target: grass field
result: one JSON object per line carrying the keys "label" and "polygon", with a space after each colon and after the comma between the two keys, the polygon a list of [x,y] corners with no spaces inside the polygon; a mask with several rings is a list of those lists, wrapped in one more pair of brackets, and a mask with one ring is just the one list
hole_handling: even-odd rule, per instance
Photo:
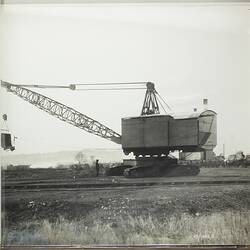
{"label": "grass field", "polygon": [[23,229],[17,230],[13,229],[9,232],[6,228],[2,234],[2,243],[6,245],[25,245],[48,244],[64,244],[68,245],[75,244],[85,245],[112,244],[191,244],[250,244],[250,211],[242,212],[238,212],[226,211],[228,212],[210,214],[201,216],[198,214],[192,216],[187,214],[177,215],[168,217],[160,221],[153,217],[129,217],[125,220],[121,218],[115,222],[105,223],[97,219],[92,215],[91,220],[86,221],[84,220],[73,221],[65,220],[62,216],[56,222],[50,222],[46,220],[27,222],[19,226]]}
{"label": "grass field", "polygon": [[[2,245],[33,245],[48,244],[56,245],[63,244],[67,245],[144,244],[250,244],[250,186],[246,184],[224,184],[222,185],[194,185],[172,186],[156,185],[144,187],[133,186],[112,188],[73,188],[26,190],[5,189],[2,193]],[[223,168],[213,169],[202,169],[198,177],[181,177],[172,180],[188,180],[195,178],[200,181],[209,178],[213,180],[220,179],[248,179],[250,175],[249,169],[227,169]],[[93,182],[130,182],[135,180],[126,179],[122,177],[107,177],[74,179],[66,177],[67,182],[79,181],[84,183]],[[27,181],[16,176],[6,175],[4,181]],[[52,178],[47,182],[65,181],[55,174],[58,179]],[[154,181],[170,181],[170,178],[154,178]],[[137,179],[138,182],[147,182],[153,179]]]}

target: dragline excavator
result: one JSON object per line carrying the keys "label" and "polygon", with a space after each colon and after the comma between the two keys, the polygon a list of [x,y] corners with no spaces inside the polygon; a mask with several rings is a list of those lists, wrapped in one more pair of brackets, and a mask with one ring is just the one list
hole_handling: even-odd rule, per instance
{"label": "dragline excavator", "polygon": [[[164,106],[168,106],[164,100],[155,89],[154,83],[150,82],[109,83],[83,84],[73,84],[60,86],[56,85],[19,85],[10,83],[5,81],[1,81],[1,86],[11,93],[16,95],[40,109],[61,120],[95,135],[122,145],[122,148],[125,155],[133,153],[136,159],[124,160],[123,164],[114,168],[110,172],[111,175],[122,169],[123,174],[128,177],[176,176],[177,175],[197,175],[199,172],[199,167],[191,165],[179,165],[176,158],[170,157],[170,152],[177,150],[184,152],[203,152],[205,156],[207,153],[212,152],[217,143],[216,124],[216,114],[214,111],[205,109],[200,112],[195,112],[177,117],[169,114],[160,114],[159,103],[166,113]],[[37,92],[30,90],[32,88],[66,88],[74,91],[79,90],[122,90],[145,89],[146,91],[142,109],[140,116],[126,118],[122,118],[121,124],[122,130],[122,135],[116,132],[99,122],[76,110]]]}

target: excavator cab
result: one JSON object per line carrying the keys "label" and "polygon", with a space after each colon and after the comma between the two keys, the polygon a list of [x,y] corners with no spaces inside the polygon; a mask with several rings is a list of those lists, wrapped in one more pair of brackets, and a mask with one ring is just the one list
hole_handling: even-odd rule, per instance
{"label": "excavator cab", "polygon": [[[14,151],[15,149],[15,148],[12,144],[12,136],[8,130],[9,129],[2,129],[1,134],[1,148],[4,150],[9,150]],[[7,120],[7,115],[5,114],[4,113],[3,118],[4,122],[8,121]]]}

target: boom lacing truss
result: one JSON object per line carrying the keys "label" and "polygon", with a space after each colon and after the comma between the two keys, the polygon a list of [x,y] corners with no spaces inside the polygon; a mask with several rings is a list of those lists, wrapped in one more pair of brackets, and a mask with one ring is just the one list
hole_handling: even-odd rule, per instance
{"label": "boom lacing truss", "polygon": [[38,93],[22,87],[19,85],[12,84],[7,82],[1,81],[1,86],[5,87],[8,91],[20,97],[24,100],[32,104],[42,110],[59,119],[88,132],[112,141],[116,143],[121,144],[121,135],[97,121],[79,112],[74,109],[56,101],[50,98]]}

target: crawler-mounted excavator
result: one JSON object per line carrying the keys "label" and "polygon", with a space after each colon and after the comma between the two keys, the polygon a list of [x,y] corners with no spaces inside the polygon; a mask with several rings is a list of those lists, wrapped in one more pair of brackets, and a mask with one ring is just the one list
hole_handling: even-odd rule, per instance
{"label": "crawler-mounted excavator", "polygon": [[[177,159],[170,156],[170,152],[177,150],[185,152],[203,152],[212,151],[216,144],[216,113],[211,110],[205,110],[178,117],[167,114],[161,115],[158,102],[165,111],[163,103],[168,106],[164,100],[155,89],[154,83],[150,82],[108,83],[84,84],[73,84],[60,86],[56,85],[19,85],[11,83],[5,81],[1,81],[1,86],[11,93],[19,97],[51,115],[61,120],[95,135],[122,145],[122,148],[125,155],[133,153],[136,159],[124,160],[123,164],[110,170],[110,175],[114,174],[118,169],[122,169],[123,174],[127,177],[177,176],[184,175],[197,175],[200,169],[196,166],[186,165],[178,165]],[[97,121],[78,111],[37,92],[30,90],[30,88],[66,88],[72,90],[78,90],[80,86],[84,86],[85,90],[117,90],[140,89],[146,89],[143,105],[140,116],[127,118],[122,118],[122,136],[118,133]]]}

